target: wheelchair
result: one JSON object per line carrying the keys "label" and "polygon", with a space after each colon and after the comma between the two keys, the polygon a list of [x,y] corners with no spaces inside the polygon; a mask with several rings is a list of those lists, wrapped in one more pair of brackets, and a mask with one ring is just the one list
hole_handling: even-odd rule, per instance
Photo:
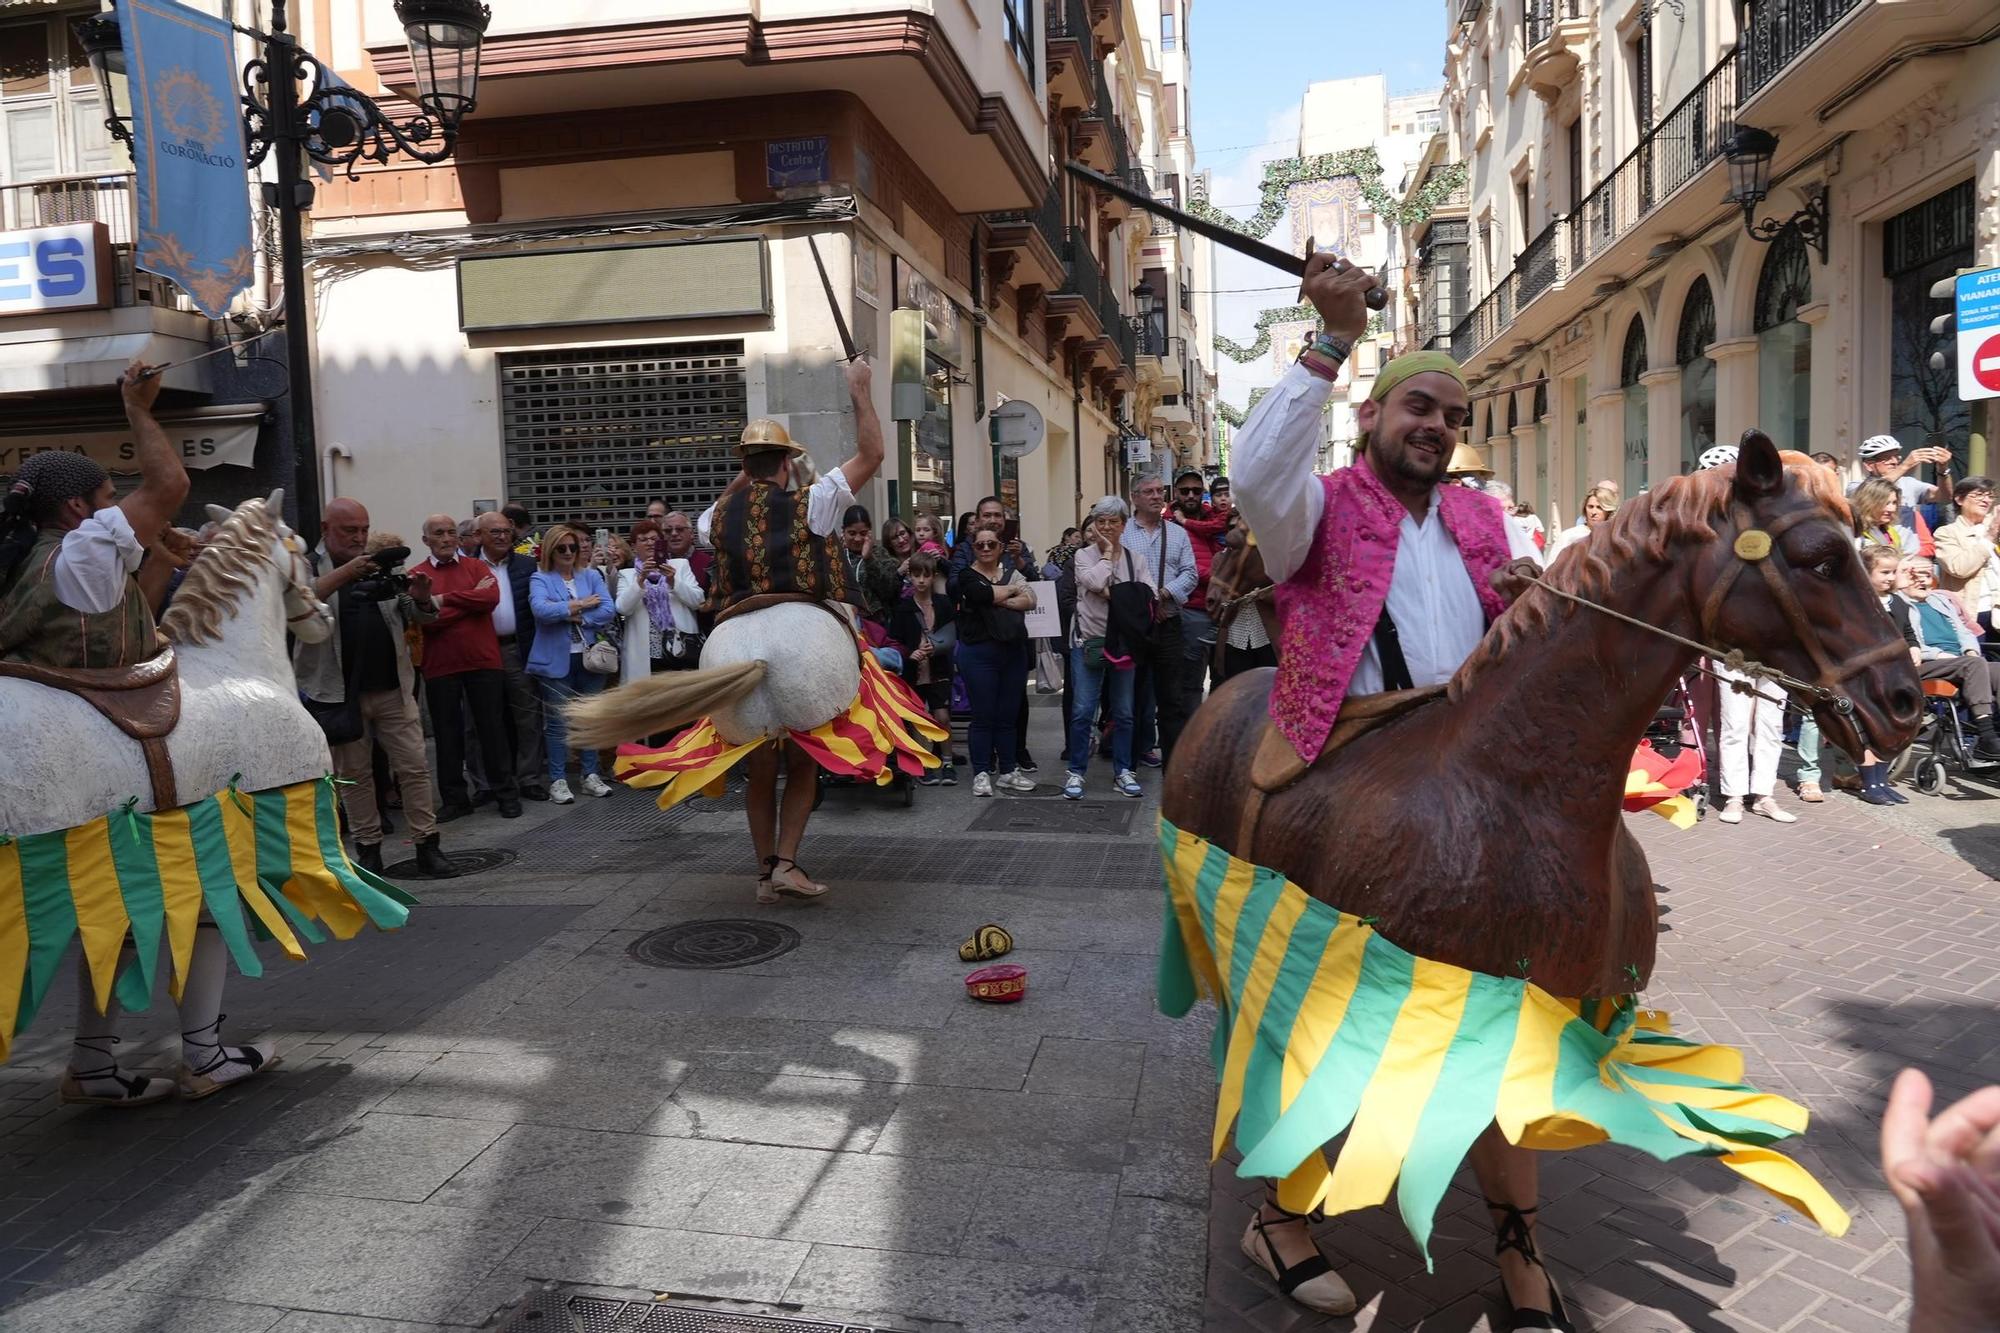
{"label": "wheelchair", "polygon": [[1942,792],[1949,765],[1964,773],[1988,773],[2000,768],[2000,764],[1975,758],[1969,715],[1956,685],[1944,680],[1928,680],[1921,682],[1925,700],[1925,718],[1915,739],[1892,767],[1892,776],[1908,774],[1915,788],[1930,796]]}

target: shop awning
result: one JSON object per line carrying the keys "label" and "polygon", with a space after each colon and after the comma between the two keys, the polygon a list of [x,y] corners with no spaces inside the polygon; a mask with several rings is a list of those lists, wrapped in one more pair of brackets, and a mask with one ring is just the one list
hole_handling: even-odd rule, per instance
{"label": "shop awning", "polygon": [[[39,421],[10,418],[0,433],[0,476],[12,474],[26,457],[51,448],[85,453],[115,475],[136,473],[136,450],[132,433],[122,417],[93,412],[88,415],[46,416]],[[192,470],[225,465],[252,467],[260,429],[269,412],[267,403],[256,402],[163,412],[158,419],[169,438],[180,445],[184,464]]]}

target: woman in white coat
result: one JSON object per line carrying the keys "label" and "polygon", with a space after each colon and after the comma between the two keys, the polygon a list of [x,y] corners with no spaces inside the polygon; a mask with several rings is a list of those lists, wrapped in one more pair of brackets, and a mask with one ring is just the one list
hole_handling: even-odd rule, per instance
{"label": "woman in white coat", "polygon": [[670,558],[666,552],[664,536],[655,520],[645,519],[632,528],[633,565],[620,571],[614,605],[625,620],[621,648],[621,685],[642,679],[654,672],[693,669],[698,663],[700,640],[695,613],[706,595],[686,558]]}

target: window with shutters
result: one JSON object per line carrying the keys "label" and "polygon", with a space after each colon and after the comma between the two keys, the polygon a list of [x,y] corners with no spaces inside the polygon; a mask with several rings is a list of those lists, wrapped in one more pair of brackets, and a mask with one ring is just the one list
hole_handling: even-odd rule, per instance
{"label": "window with shutters", "polygon": [[[22,21],[0,23],[0,185],[48,178],[130,170],[124,152],[113,152],[96,80],[70,29],[70,21],[94,11],[95,6]],[[39,226],[40,217],[6,218],[0,226]]]}
{"label": "window with shutters", "polygon": [[739,470],[733,449],[748,418],[744,344],[741,339],[600,348],[581,348],[499,354],[506,498],[526,505],[541,520],[569,520],[621,529],[642,516],[653,498],[693,515],[710,505]]}

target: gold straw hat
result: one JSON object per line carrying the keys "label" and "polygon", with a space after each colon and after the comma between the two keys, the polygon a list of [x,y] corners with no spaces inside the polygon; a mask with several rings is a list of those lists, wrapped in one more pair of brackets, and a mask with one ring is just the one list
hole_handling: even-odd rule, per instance
{"label": "gold straw hat", "polygon": [[804,455],[807,451],[795,442],[781,423],[767,417],[750,421],[742,432],[739,443],[734,448],[739,457],[756,452],[782,450],[794,456]]}
{"label": "gold straw hat", "polygon": [[1460,443],[1456,447],[1446,470],[1448,476],[1472,475],[1482,477],[1494,476],[1493,469],[1486,465],[1478,449],[1469,443]]}

